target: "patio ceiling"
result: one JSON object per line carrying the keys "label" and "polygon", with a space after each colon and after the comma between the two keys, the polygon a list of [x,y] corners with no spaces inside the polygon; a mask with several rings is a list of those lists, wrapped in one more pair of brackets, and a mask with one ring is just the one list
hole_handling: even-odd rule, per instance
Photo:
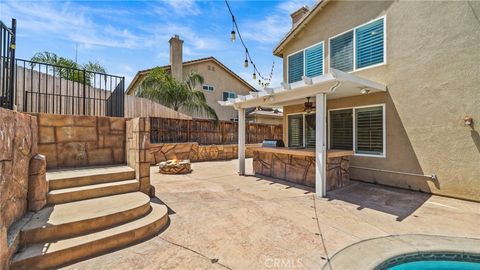
{"label": "patio ceiling", "polygon": [[219,101],[220,105],[225,106],[232,106],[237,109],[244,108],[249,108],[258,106],[271,107],[277,107],[300,103],[304,102],[306,97],[314,97],[318,94],[325,93],[328,99],[332,99],[358,95],[361,94],[362,89],[366,89],[369,93],[382,92],[386,92],[386,85],[348,73],[333,69],[331,69],[329,73],[311,78],[304,76],[302,81],[297,82],[290,84],[282,83],[282,87],[272,88],[267,88],[259,92],[252,92],[248,95],[244,96],[238,96],[237,98],[226,101]]}

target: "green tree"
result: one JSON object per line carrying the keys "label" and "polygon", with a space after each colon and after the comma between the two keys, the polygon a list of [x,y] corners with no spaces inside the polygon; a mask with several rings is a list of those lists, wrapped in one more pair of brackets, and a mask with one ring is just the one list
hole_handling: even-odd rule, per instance
{"label": "green tree", "polygon": [[[58,56],[54,53],[46,51],[35,54],[30,60],[34,62],[56,65],[50,67],[50,71],[54,73],[56,76],[64,78],[68,80],[79,82],[79,83],[91,85],[93,79],[95,75],[94,73],[106,73],[106,69],[97,62],[92,62],[90,61],[83,65],[79,65],[74,61],[70,59],[64,57]],[[37,63],[32,63],[31,66],[34,67]],[[85,79],[84,75],[83,70],[85,70]]]}
{"label": "green tree", "polygon": [[178,112],[180,110],[187,113],[198,113],[214,119],[218,122],[218,117],[214,109],[208,105],[204,94],[202,91],[196,90],[196,86],[203,84],[204,79],[200,74],[193,72],[183,81],[178,81],[160,67],[156,67],[150,72],[142,83],[140,89],[137,93],[138,96],[147,98],[173,109]]}

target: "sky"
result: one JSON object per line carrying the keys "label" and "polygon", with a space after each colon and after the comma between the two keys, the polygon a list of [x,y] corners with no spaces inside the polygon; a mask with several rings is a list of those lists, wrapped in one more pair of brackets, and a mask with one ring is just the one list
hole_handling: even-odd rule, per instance
{"label": "sky", "polygon": [[[0,19],[9,26],[12,18],[17,18],[17,58],[30,59],[36,52],[49,51],[74,60],[77,47],[78,63],[82,64],[88,61],[98,62],[105,67],[108,73],[125,77],[128,85],[138,70],[169,64],[169,39],[177,33],[184,42],[183,56],[184,61],[211,56],[215,57],[255,87],[260,88],[257,81],[252,80],[253,68],[244,68],[245,52],[238,39],[232,43],[229,38],[232,27],[231,17],[223,0],[198,1],[190,0],[137,1],[51,1],[18,1],[0,0]],[[273,60],[275,63],[274,74],[271,86],[278,86],[282,80],[282,59],[274,56],[272,52],[275,46],[291,27],[291,13],[304,5],[312,6],[316,0],[255,1],[249,0],[230,0],[229,2],[242,35],[254,62],[261,73],[268,78]]]}

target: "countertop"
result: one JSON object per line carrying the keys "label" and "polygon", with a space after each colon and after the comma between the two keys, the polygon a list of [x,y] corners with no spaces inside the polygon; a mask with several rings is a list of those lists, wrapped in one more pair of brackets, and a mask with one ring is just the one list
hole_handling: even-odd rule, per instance
{"label": "countertop", "polygon": [[[251,149],[254,151],[258,151],[275,153],[284,154],[294,155],[307,156],[315,157],[315,149],[311,148],[299,148],[277,147],[278,148],[271,147],[256,147]],[[353,155],[353,151],[343,150],[327,150],[327,158],[331,158],[345,156],[351,156]]]}

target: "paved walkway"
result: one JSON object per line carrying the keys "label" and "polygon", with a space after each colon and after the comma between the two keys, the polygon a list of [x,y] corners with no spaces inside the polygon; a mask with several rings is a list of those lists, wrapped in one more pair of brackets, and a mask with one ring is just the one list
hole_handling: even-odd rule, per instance
{"label": "paved walkway", "polygon": [[[296,269],[320,269],[337,252],[348,246],[363,240],[391,235],[412,234],[424,234],[480,238],[480,204],[362,183],[355,183],[345,188],[329,193],[329,198],[315,198],[312,189],[283,182],[261,179],[253,176],[241,177],[236,174],[236,161],[193,163],[194,172],[188,175],[170,176],[158,174],[156,168],[152,167],[152,183],[155,187],[157,196],[171,209],[171,223],[166,230],[154,238],[130,247],[66,267],[66,269]],[[251,166],[246,169],[251,172]]]}

